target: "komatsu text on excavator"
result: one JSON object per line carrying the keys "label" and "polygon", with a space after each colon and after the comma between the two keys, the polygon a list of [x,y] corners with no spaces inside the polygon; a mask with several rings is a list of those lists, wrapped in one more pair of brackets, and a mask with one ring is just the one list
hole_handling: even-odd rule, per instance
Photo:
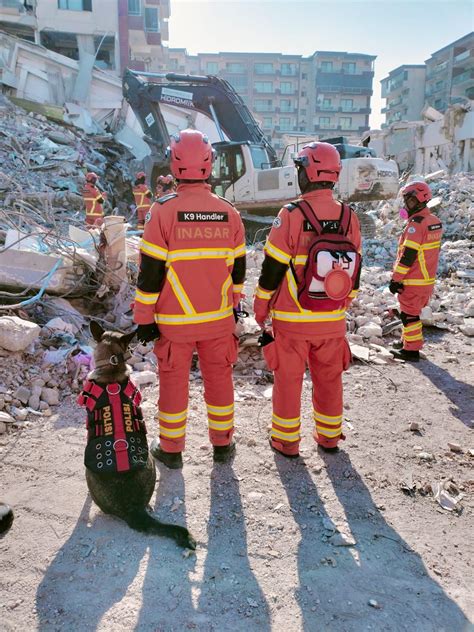
{"label": "komatsu text on excavator", "polygon": [[[188,127],[194,127],[207,134],[217,154],[211,179],[213,190],[235,204],[241,210],[260,215],[273,214],[285,203],[299,195],[294,164],[284,166],[247,106],[227,81],[215,76],[203,76],[149,73],[126,70],[123,79],[123,93],[140,123],[151,152],[151,181],[169,170],[165,154],[171,132]],[[347,202],[360,202],[395,198],[399,187],[397,163],[377,157],[370,147],[346,144],[344,136],[332,139],[321,139],[334,144],[340,153],[343,167],[338,188],[338,196]]]}

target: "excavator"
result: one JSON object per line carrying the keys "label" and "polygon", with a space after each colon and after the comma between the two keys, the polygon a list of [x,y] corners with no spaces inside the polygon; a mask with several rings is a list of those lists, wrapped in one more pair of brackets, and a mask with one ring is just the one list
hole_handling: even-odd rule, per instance
{"label": "excavator", "polygon": [[[131,107],[143,130],[143,138],[151,150],[149,174],[152,184],[160,174],[169,170],[166,154],[170,133],[189,127],[194,127],[207,134],[216,152],[216,158],[210,182],[215,192],[231,201],[238,209],[254,216],[275,215],[283,204],[299,195],[295,165],[283,165],[253,115],[228,81],[216,76],[203,76],[169,73],[164,74],[134,71],[127,68],[123,78],[123,95]],[[325,140],[334,144],[340,153],[343,167],[337,193],[338,197],[349,203],[376,201],[396,197],[399,187],[398,167],[395,161],[376,157],[375,150],[365,145],[350,145],[343,136]]]}

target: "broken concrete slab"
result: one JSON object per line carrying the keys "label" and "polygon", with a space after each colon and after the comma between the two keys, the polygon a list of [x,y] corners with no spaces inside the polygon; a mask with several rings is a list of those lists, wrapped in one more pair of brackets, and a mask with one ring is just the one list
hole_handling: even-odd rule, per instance
{"label": "broken concrete slab", "polygon": [[41,329],[37,324],[20,318],[16,316],[0,316],[0,346],[9,351],[15,352],[24,350],[33,342],[37,339],[40,334]]}

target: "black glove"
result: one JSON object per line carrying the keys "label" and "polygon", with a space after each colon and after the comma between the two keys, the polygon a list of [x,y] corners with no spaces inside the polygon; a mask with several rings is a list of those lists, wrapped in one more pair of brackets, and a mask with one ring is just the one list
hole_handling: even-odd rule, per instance
{"label": "black glove", "polygon": [[145,344],[151,341],[160,339],[160,332],[158,327],[155,322],[150,324],[142,325],[138,325],[136,333],[137,338],[141,344]]}
{"label": "black glove", "polygon": [[402,293],[404,289],[404,286],[402,282],[397,282],[392,279],[390,282],[389,287],[389,291],[393,294],[395,294]]}

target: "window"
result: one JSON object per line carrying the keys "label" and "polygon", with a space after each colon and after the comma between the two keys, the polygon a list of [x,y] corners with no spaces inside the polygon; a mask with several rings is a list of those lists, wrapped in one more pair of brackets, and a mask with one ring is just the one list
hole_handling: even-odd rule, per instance
{"label": "window", "polygon": [[246,75],[240,75],[242,76],[238,76],[232,77],[228,79],[231,84],[237,91],[246,89],[247,87],[248,79]]}
{"label": "window", "polygon": [[291,120],[292,119],[284,117],[286,118],[280,118],[279,121],[280,130],[283,131],[290,131],[291,129]]}
{"label": "window", "polygon": [[254,87],[255,91],[259,93],[272,93],[273,91],[273,82],[266,82],[259,81],[255,82]]}
{"label": "window", "polygon": [[63,10],[86,11],[92,11],[92,0],[58,0],[58,8]]}
{"label": "window", "polygon": [[267,112],[272,111],[273,107],[273,105],[272,100],[266,99],[256,99],[254,102],[254,110],[257,112]]}
{"label": "window", "polygon": [[341,107],[343,111],[351,111],[354,109],[353,106],[353,99],[341,99]]}
{"label": "window", "polygon": [[342,129],[350,129],[352,126],[352,117],[340,117],[339,122],[339,123]]}
{"label": "window", "polygon": [[281,65],[281,74],[284,76],[292,76],[296,75],[296,65],[292,64],[285,63]]}
{"label": "window", "polygon": [[273,121],[272,117],[263,117],[263,127],[267,128],[271,128],[273,125]]}
{"label": "window", "polygon": [[159,16],[157,8],[153,8],[145,7],[145,31],[150,32],[159,32]]}
{"label": "window", "polygon": [[301,93],[301,97],[306,97],[307,95],[307,94],[306,90],[302,90]]}
{"label": "window", "polygon": [[245,70],[245,65],[241,63],[231,62],[226,64],[226,68],[227,72],[232,73],[245,73],[246,69]]}
{"label": "window", "polygon": [[329,129],[331,126],[331,121],[330,117],[319,117],[319,127],[323,129]]}
{"label": "window", "polygon": [[355,74],[356,70],[356,66],[355,62],[343,62],[342,67],[344,72],[348,74]]}
{"label": "window", "polygon": [[322,109],[325,110],[330,110],[332,106],[332,100],[329,98],[324,98],[322,104]]}
{"label": "window", "polygon": [[302,73],[301,78],[303,80],[307,80],[308,76],[307,73]]}
{"label": "window", "polygon": [[294,92],[294,88],[292,83],[290,82],[281,82],[280,85],[280,89],[282,94],[293,94]]}
{"label": "window", "polygon": [[280,102],[280,110],[283,112],[291,112],[293,111],[293,107],[292,102],[290,99],[282,99]]}
{"label": "window", "polygon": [[274,70],[273,69],[273,64],[271,63],[256,63],[254,66],[255,73],[258,74],[273,74]]}
{"label": "window", "polygon": [[209,74],[217,74],[219,70],[219,67],[218,62],[208,62],[210,61],[206,62],[206,73]]}
{"label": "window", "polygon": [[270,168],[270,163],[269,158],[266,151],[263,147],[259,146],[251,145],[250,150],[253,164],[255,168],[260,169]]}
{"label": "window", "polygon": [[320,68],[321,72],[332,72],[333,70],[333,65],[332,61],[322,61],[321,64]]}
{"label": "window", "polygon": [[128,14],[131,15],[136,16],[140,16],[141,14],[141,0],[128,0]]}

